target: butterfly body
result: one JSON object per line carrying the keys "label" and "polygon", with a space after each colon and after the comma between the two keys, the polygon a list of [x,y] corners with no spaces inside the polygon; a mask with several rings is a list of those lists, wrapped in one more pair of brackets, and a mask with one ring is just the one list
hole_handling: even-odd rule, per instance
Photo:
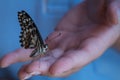
{"label": "butterfly body", "polygon": [[27,15],[29,14],[24,11],[20,11],[22,12],[18,12],[18,18],[21,28],[22,31],[21,32],[20,40],[21,46],[25,48],[26,49],[34,49],[31,54],[30,57],[34,57],[40,55],[40,56],[46,53],[48,49],[48,48],[47,44],[44,44],[43,40],[35,24],[32,19],[29,15]]}

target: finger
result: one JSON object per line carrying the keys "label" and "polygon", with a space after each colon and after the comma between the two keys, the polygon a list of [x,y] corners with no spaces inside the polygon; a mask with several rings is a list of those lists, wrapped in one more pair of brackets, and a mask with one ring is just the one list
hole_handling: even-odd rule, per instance
{"label": "finger", "polygon": [[90,40],[89,38],[89,42],[88,40],[81,49],[77,50],[73,50],[66,52],[64,56],[60,58],[51,66],[50,71],[51,76],[57,77],[61,77],[72,73],[73,72],[75,71],[70,71],[74,69],[75,69],[76,72],[76,69],[81,69],[81,68],[94,60],[100,56],[108,47],[108,45],[111,45],[108,43],[112,43],[108,41],[109,42],[106,42],[105,46],[104,44],[104,40],[96,39],[95,40],[93,39]]}
{"label": "finger", "polygon": [[[18,73],[18,77],[19,75],[20,80],[25,80],[25,76],[29,77],[28,76],[28,73],[25,72],[25,70],[28,65],[26,65],[22,66],[22,67]],[[21,76],[21,74],[22,74],[22,75]]]}
{"label": "finger", "polygon": [[81,51],[71,51],[71,53],[70,51],[68,55],[65,55],[56,62],[54,63],[50,69],[50,76],[57,77],[63,77],[72,73],[76,71],[84,66],[89,63],[92,59],[91,58],[93,57],[89,57],[91,56],[86,53],[87,52]]}
{"label": "finger", "polygon": [[[48,53],[50,54],[44,57],[42,57],[39,59],[34,61],[27,65],[28,66],[24,69],[26,70],[24,72],[22,69],[18,72],[21,73],[18,75],[23,76],[20,78],[23,78],[24,75],[24,78],[28,78],[34,75],[49,75],[49,69],[52,64],[63,54],[63,50],[59,49],[55,49],[50,52],[52,53]],[[27,75],[26,76],[22,73],[27,73]]]}
{"label": "finger", "polygon": [[27,61],[33,59],[29,57],[29,56],[32,51],[31,49],[26,49],[20,48],[22,49],[17,49],[17,50],[10,53],[9,53],[3,57],[0,61],[0,67],[2,67],[3,68],[15,63],[20,62],[22,62]]}
{"label": "finger", "polygon": [[26,70],[28,66],[29,65],[24,65],[20,70],[18,73],[18,75],[20,79],[21,80],[25,80],[33,76],[33,75],[37,75],[39,73],[27,73]]}
{"label": "finger", "polygon": [[73,68],[69,70],[62,73],[63,74],[57,74],[60,76],[54,76],[56,75],[49,74],[49,76],[54,77],[65,77],[70,75],[76,72],[77,71],[79,71],[79,68]]}
{"label": "finger", "polygon": [[48,39],[47,37],[46,41],[50,49],[59,48],[63,49],[65,51],[74,47],[75,48],[79,46],[80,42],[80,37],[79,39],[78,34],[69,32],[59,31],[57,31],[48,36]]}
{"label": "finger", "polygon": [[51,50],[52,49],[53,49],[57,47],[58,49],[58,45],[63,41],[64,41],[64,39],[66,36],[67,32],[61,31],[56,31],[52,33],[47,37],[46,42]]}
{"label": "finger", "polygon": [[50,41],[54,39],[59,37],[61,35],[61,31],[56,31],[52,32],[47,38],[46,41]]}

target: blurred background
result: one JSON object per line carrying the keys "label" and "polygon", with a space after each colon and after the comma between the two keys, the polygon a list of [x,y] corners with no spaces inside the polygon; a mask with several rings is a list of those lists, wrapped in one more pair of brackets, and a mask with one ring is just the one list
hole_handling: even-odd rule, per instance
{"label": "blurred background", "polygon": [[[2,57],[9,52],[10,52],[18,48],[20,48],[19,37],[21,28],[20,30],[20,28],[17,16],[17,12],[23,10],[24,10],[29,13],[31,17],[32,17],[36,24],[38,26],[42,36],[44,39],[46,38],[48,34],[52,32],[59,21],[69,9],[70,9],[81,2],[83,1],[81,0],[11,0],[1,0],[0,3],[0,46],[0,58]],[[37,76],[33,77],[30,79],[28,80],[120,80],[120,55],[116,50],[112,49],[108,49],[102,56],[93,62],[89,64],[81,70],[67,77],[63,78],[52,78],[44,76]],[[19,69],[24,63],[16,63],[18,64],[14,64],[7,68],[1,69],[0,67],[0,80],[18,80],[17,73]]]}

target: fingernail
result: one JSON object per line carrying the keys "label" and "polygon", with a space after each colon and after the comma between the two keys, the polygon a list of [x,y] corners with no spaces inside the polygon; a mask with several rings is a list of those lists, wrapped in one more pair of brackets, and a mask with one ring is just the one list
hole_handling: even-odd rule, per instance
{"label": "fingernail", "polygon": [[3,64],[0,60],[0,68],[6,68],[8,66],[4,64]]}
{"label": "fingernail", "polygon": [[22,80],[30,79],[29,78],[35,75],[39,75],[41,73],[37,72],[33,72],[29,74]]}
{"label": "fingernail", "polygon": [[28,75],[23,79],[22,80],[30,79],[28,78],[32,77],[32,75]]}
{"label": "fingernail", "polygon": [[6,65],[0,65],[0,68],[6,68],[8,66]]}
{"label": "fingernail", "polygon": [[39,75],[41,73],[39,72],[34,72],[30,73],[30,75]]}

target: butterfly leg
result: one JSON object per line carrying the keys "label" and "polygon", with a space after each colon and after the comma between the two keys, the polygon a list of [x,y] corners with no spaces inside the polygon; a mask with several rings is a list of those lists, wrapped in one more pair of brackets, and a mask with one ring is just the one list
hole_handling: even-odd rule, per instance
{"label": "butterfly leg", "polygon": [[37,49],[38,48],[34,49],[30,55],[30,57],[35,57],[36,51],[37,53]]}

